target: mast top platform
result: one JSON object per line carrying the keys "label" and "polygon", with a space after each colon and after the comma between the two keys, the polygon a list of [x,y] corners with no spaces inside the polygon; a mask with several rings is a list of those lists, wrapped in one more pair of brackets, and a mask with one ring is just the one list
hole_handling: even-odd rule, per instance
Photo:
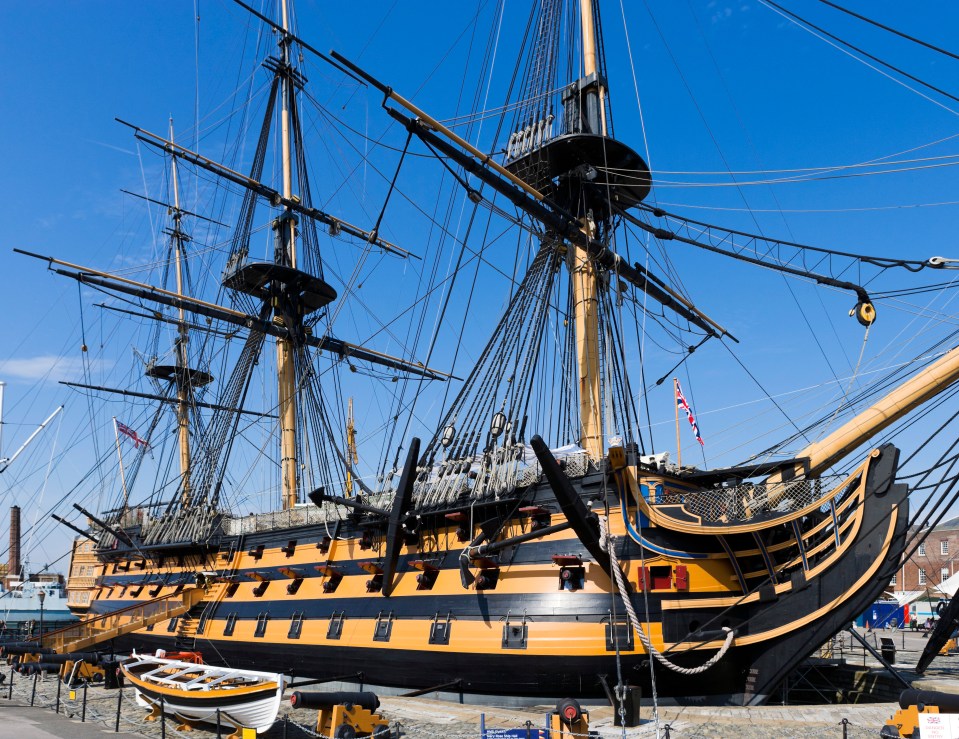
{"label": "mast top platform", "polygon": [[211,374],[202,370],[167,364],[163,365],[151,364],[144,373],[149,377],[169,382],[175,382],[178,387],[201,387],[210,384],[214,379]]}
{"label": "mast top platform", "polygon": [[[651,178],[648,167],[642,157],[627,145],[610,137],[591,133],[572,133],[558,136],[545,142],[538,148],[505,164],[506,169],[549,197],[565,186],[564,182],[573,179],[592,194],[591,201],[599,207],[607,217],[613,208],[626,209],[634,206],[646,198],[651,188]],[[609,205],[602,209],[603,202]]]}
{"label": "mast top platform", "polygon": [[224,278],[223,283],[226,287],[260,298],[266,297],[271,291],[281,291],[294,298],[305,314],[311,313],[331,303],[337,296],[336,290],[323,280],[298,269],[270,262],[249,262],[232,271]]}

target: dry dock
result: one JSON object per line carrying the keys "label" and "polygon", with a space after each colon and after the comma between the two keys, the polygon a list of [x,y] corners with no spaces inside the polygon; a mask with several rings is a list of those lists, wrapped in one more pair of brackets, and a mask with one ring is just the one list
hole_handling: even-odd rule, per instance
{"label": "dry dock", "polygon": [[[877,737],[879,729],[897,708],[892,702],[827,705],[769,705],[758,707],[659,706],[657,721],[647,695],[641,713],[642,725],[624,730],[614,725],[610,706],[588,706],[591,729],[603,738],[668,736],[672,739],[718,739],[727,737],[792,739],[807,738]],[[144,721],[146,711],[134,703],[132,687],[119,693],[92,686],[87,692],[86,720],[81,722],[83,690],[78,690],[73,701],[63,687],[57,714],[57,680],[52,677],[37,681],[35,694],[33,678],[16,676],[11,699],[7,683],[0,685],[0,739],[46,739],[53,737],[88,739],[111,736],[159,738],[163,736],[214,739],[216,731],[201,729],[188,733],[176,731],[174,720],[168,720],[165,727]],[[530,720],[534,729],[545,726],[545,715],[553,706],[539,705],[517,708],[472,705],[431,699],[384,696],[379,711],[400,735],[409,739],[480,739],[481,714],[488,729],[520,729]],[[895,684],[873,658],[860,648],[849,648],[848,638],[841,648],[847,675],[857,685],[832,687],[863,700],[873,688],[889,694]],[[937,657],[925,677],[915,680],[915,687],[959,693],[959,656]],[[878,645],[881,636],[894,638],[897,649],[897,663],[907,680],[918,678],[910,669],[926,642],[920,633],[877,632],[867,637]],[[282,718],[266,736],[270,739],[314,737],[315,711],[292,711],[284,704]],[[118,705],[120,733],[116,735]],[[813,676],[796,678],[799,683]]]}

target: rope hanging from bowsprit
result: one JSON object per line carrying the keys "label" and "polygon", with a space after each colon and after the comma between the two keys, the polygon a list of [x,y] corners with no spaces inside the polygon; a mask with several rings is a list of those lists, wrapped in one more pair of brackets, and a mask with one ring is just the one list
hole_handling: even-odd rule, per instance
{"label": "rope hanging from bowsprit", "polygon": [[732,629],[723,626],[726,637],[723,645],[717,653],[702,665],[694,668],[687,668],[677,665],[671,661],[654,647],[644,630],[636,614],[630,598],[624,594],[628,593],[623,573],[619,565],[614,546],[611,547],[606,516],[599,516],[599,522],[601,530],[601,536],[600,540],[601,548],[609,554],[613,573],[627,613],[630,624],[648,653],[664,666],[677,673],[687,675],[695,675],[704,672],[719,662],[725,655],[733,644],[735,635]]}

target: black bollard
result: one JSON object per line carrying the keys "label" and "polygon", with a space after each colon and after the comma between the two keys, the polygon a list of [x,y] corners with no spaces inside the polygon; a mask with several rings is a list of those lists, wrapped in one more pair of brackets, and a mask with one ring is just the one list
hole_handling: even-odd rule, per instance
{"label": "black bollard", "polygon": [[60,680],[58,675],[57,682],[57,689],[55,709],[55,713],[57,714],[59,713],[61,693],[62,684],[62,680]]}
{"label": "black bollard", "polygon": [[37,681],[39,677],[39,672],[35,672],[34,677],[31,696],[30,706],[33,707],[34,705],[36,691]]}
{"label": "black bollard", "polygon": [[88,684],[85,682],[83,685],[83,696],[82,705],[81,722],[85,722],[86,709],[87,705],[87,692]]}
{"label": "black bollard", "polygon": [[117,692],[118,697],[115,724],[115,733],[118,733],[119,731],[120,718],[122,706],[122,688],[118,687]]}

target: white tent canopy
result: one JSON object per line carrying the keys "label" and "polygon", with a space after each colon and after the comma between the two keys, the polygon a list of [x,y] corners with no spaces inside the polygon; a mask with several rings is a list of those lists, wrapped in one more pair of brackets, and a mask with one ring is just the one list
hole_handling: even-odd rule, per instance
{"label": "white tent canopy", "polygon": [[959,589],[959,573],[956,573],[938,585],[927,587],[926,589],[915,591],[909,591],[901,593],[895,598],[900,606],[909,604],[924,597],[931,598],[939,598],[948,599],[953,597]]}

